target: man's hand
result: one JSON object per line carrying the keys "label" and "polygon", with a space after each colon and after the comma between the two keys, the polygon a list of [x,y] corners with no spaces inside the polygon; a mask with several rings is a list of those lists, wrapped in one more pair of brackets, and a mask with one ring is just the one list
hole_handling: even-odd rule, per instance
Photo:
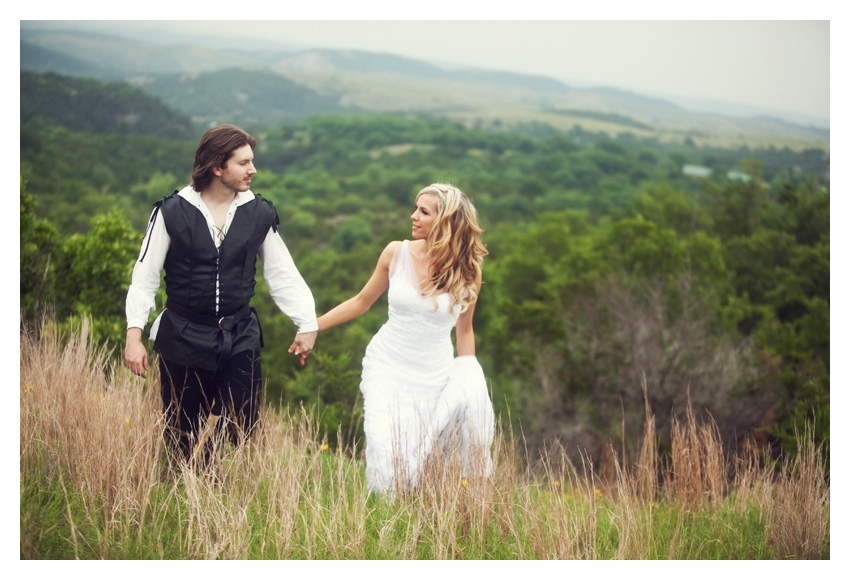
{"label": "man's hand", "polygon": [[300,364],[304,366],[308,356],[312,350],[316,340],[317,335],[317,331],[311,332],[297,333],[291,346],[289,347],[288,352],[292,353],[300,358]]}
{"label": "man's hand", "polygon": [[146,379],[146,372],[149,367],[149,362],[147,353],[142,342],[142,328],[129,328],[127,332],[124,358],[125,364],[133,373]]}

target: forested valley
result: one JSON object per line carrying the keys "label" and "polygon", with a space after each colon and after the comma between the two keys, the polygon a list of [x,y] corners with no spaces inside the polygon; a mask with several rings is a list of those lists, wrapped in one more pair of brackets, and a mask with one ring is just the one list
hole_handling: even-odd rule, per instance
{"label": "forested valley", "polygon": [[[356,293],[369,278],[386,243],[407,237],[415,192],[434,181],[450,182],[468,193],[476,205],[489,252],[484,265],[484,284],[475,316],[477,350],[501,421],[522,435],[531,456],[556,443],[576,457],[583,452],[600,461],[611,441],[628,454],[635,452],[645,418],[644,395],[657,419],[663,448],[667,424],[691,402],[696,411],[713,416],[724,442],[739,446],[753,440],[771,459],[794,451],[795,432],[811,421],[818,443],[829,440],[829,291],[830,273],[829,152],[822,149],[725,149],[640,138],[631,133],[605,134],[574,128],[565,132],[537,122],[513,126],[461,124],[417,114],[316,116],[284,124],[245,126],[258,140],[253,191],[275,202],[283,236],[322,313]],[[76,80],[74,91],[59,88],[69,78],[21,73],[20,291],[22,328],[35,329],[43,316],[68,329],[90,316],[97,341],[107,341],[120,357],[125,333],[124,302],[132,270],[153,203],[188,183],[196,143],[204,128],[128,86]],[[362,440],[362,402],[359,395],[360,364],[367,342],[387,318],[385,296],[366,316],[321,334],[310,362],[302,369],[287,351],[296,328],[272,303],[259,273],[255,300],[265,339],[263,363],[268,405],[304,405],[331,439]]]}

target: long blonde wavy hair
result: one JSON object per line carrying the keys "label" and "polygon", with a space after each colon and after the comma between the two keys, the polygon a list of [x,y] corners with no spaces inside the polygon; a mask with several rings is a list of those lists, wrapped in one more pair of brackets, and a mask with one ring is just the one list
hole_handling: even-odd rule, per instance
{"label": "long blonde wavy hair", "polygon": [[434,298],[436,293],[446,291],[450,298],[450,311],[454,312],[455,305],[460,304],[462,313],[478,300],[475,283],[482,270],[483,258],[488,252],[481,240],[483,229],[478,225],[476,209],[466,194],[450,184],[436,183],[428,186],[419,191],[416,197],[417,202],[422,195],[432,195],[436,197],[438,212],[427,241],[428,251],[426,258],[430,266],[431,273],[430,282],[422,296]]}

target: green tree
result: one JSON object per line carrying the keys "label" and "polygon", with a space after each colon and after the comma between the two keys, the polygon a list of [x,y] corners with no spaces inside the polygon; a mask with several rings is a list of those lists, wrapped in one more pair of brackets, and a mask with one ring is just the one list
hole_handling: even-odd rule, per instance
{"label": "green tree", "polygon": [[92,219],[90,232],[72,235],[64,245],[65,262],[57,270],[57,312],[69,316],[91,315],[95,337],[109,340],[114,344],[123,344],[126,328],[126,322],[124,306],[133,268],[139,249],[139,234],[118,211],[113,209]]}
{"label": "green tree", "polygon": [[371,226],[368,221],[358,216],[354,216],[347,219],[339,228],[332,238],[332,242],[335,247],[340,250],[348,250],[358,243],[370,243],[373,239],[373,234]]}
{"label": "green tree", "polygon": [[46,220],[36,216],[35,211],[36,202],[35,197],[25,191],[26,181],[20,179],[20,306],[22,319],[33,322],[43,313],[43,308],[54,300],[54,279],[52,272],[57,262],[61,263],[61,249],[56,228]]}
{"label": "green tree", "polygon": [[745,183],[737,182],[719,185],[707,182],[706,194],[709,198],[707,207],[713,219],[715,232],[719,235],[726,237],[750,235],[758,229],[761,225],[770,202],[766,184],[762,178],[760,162],[750,160],[746,165],[751,179]]}

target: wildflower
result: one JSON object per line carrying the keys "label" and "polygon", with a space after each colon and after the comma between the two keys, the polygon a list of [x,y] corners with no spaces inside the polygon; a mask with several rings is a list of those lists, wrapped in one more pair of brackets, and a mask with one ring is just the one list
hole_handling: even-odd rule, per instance
{"label": "wildflower", "polygon": [[24,387],[24,391],[28,391],[33,390],[32,387],[27,384],[25,384]]}
{"label": "wildflower", "polygon": [[127,418],[126,420],[126,424],[130,424],[130,418]]}
{"label": "wildflower", "polygon": [[653,509],[657,509],[658,505],[656,502],[651,502],[651,508]]}
{"label": "wildflower", "polygon": [[554,483],[554,484],[556,487],[560,485],[560,483],[557,479]]}
{"label": "wildflower", "polygon": [[324,451],[328,450],[329,446],[328,444],[324,444],[322,447],[322,451]]}
{"label": "wildflower", "polygon": [[595,493],[597,497],[602,497],[603,494],[602,493],[600,489],[595,489]]}
{"label": "wildflower", "polygon": [[464,477],[462,480],[462,485],[465,486],[467,485],[467,481]]}

